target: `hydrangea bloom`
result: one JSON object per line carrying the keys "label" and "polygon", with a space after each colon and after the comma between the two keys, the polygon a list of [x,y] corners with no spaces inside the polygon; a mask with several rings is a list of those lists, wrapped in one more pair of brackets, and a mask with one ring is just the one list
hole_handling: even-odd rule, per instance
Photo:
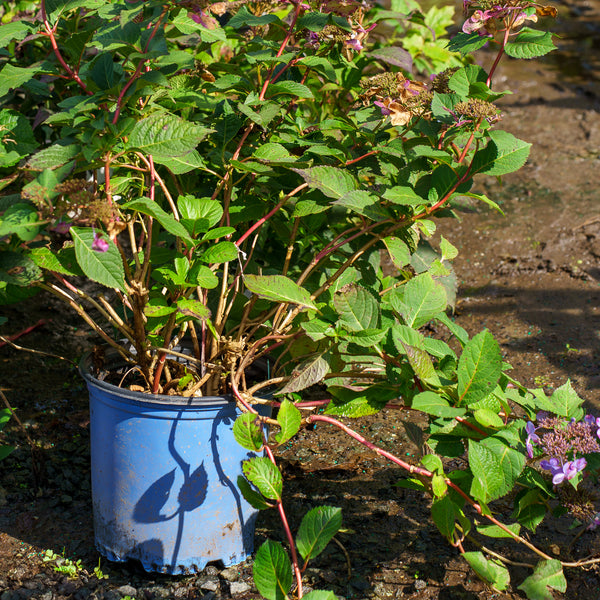
{"label": "hydrangea bloom", "polygon": [[541,460],[540,465],[543,469],[551,471],[553,484],[557,485],[561,483],[565,480],[571,480],[578,472],[583,470],[587,464],[585,459],[581,458],[561,464],[558,459],[552,458],[549,460]]}
{"label": "hydrangea bloom", "polygon": [[527,454],[529,458],[533,458],[533,444],[539,444],[541,441],[539,436],[535,433],[536,429],[533,423],[531,421],[526,424],[526,431],[528,435],[526,441],[526,448]]}

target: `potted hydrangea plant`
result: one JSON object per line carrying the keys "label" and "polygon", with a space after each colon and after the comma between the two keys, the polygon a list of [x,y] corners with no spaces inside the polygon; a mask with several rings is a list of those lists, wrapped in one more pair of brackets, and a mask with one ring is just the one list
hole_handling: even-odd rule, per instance
{"label": "potted hydrangea plant", "polygon": [[[495,207],[494,201],[471,189],[475,175],[503,176],[523,166],[530,146],[497,127],[501,112],[493,103],[508,92],[491,88],[500,57],[531,58],[553,50],[551,34],[529,27],[555,10],[529,1],[465,1],[468,19],[449,47],[442,37],[449,9],[433,8],[424,16],[412,0],[392,2],[391,10],[354,1],[226,2],[107,0],[48,0],[37,3],[38,10],[1,26],[0,121],[2,125],[0,247],[0,293],[4,303],[23,299],[35,289],[56,295],[85,320],[97,342],[81,368],[91,396],[93,485],[97,545],[111,559],[139,558],[146,568],[178,573],[218,559],[230,564],[243,559],[252,549],[252,524],[257,508],[277,508],[290,546],[291,560],[280,544],[268,542],[257,551],[254,580],[266,598],[303,597],[302,571],[338,530],[342,517],[334,507],[320,507],[307,513],[294,540],[286,518],[274,451],[307,424],[327,421],[413,474],[405,483],[432,495],[432,521],[480,575],[499,590],[508,586],[508,572],[499,559],[463,548],[472,526],[466,506],[503,534],[531,547],[517,527],[534,527],[529,507],[546,505],[553,487],[539,475],[543,424],[525,424],[541,409],[584,423],[595,436],[597,422],[584,418],[580,400],[568,385],[551,397],[526,391],[510,378],[497,343],[486,330],[472,339],[445,314],[456,293],[450,263],[457,250],[442,237],[437,251],[429,243],[438,216],[451,214],[456,197],[469,197]],[[426,415],[428,440],[419,464],[409,464],[368,442],[338,418],[370,415],[397,401]],[[574,450],[541,464],[556,479],[577,485],[592,461]],[[516,511],[517,526],[506,526],[495,517],[487,504],[509,493],[518,482],[523,487]],[[463,58],[488,43],[495,48],[489,72]],[[561,563],[538,551],[555,587],[562,586]],[[433,321],[447,328],[453,343],[431,337],[423,328]],[[441,458],[466,455],[467,469],[448,473]],[[209,505],[225,514],[214,529],[204,532]],[[327,402],[299,396],[315,384],[327,389]],[[537,585],[538,571],[522,584],[527,591]],[[311,592],[314,598],[333,598],[329,593]]]}

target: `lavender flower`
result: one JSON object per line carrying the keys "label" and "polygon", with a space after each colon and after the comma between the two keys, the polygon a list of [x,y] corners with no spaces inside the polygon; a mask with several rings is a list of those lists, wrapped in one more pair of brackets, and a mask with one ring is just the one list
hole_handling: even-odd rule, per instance
{"label": "lavender flower", "polygon": [[526,441],[526,446],[527,454],[529,458],[533,458],[533,444],[537,444],[541,443],[540,437],[535,433],[536,429],[533,422],[529,421],[526,425],[526,431],[528,435]]}
{"label": "lavender flower", "polygon": [[109,247],[109,242],[102,237],[102,233],[94,232],[94,238],[92,244],[92,249],[98,252],[104,253],[108,251]]}
{"label": "lavender flower", "polygon": [[549,460],[544,460],[539,463],[541,467],[546,470],[550,470],[552,475],[552,482],[555,486],[563,482],[563,481],[572,479],[575,475],[586,467],[587,463],[585,459],[581,458],[561,464],[557,458],[552,458]]}

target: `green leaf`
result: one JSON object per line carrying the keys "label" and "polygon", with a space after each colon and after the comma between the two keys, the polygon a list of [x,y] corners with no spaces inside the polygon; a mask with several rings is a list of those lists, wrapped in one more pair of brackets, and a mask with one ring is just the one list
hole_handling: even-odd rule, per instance
{"label": "green leaf", "polygon": [[[42,279],[42,272],[32,260],[22,254],[9,251],[2,251],[0,254],[0,281],[17,286],[28,286],[38,280]],[[5,291],[2,285],[0,291]]]}
{"label": "green leaf", "polygon": [[185,227],[172,216],[164,210],[154,201],[148,198],[140,198],[124,204],[123,208],[129,210],[134,210],[152,217],[158,221],[168,232],[192,245],[194,244],[194,240],[189,235]]}
{"label": "green leaf", "polygon": [[410,263],[410,259],[411,257],[409,249],[405,242],[396,237],[387,237],[382,240],[385,245],[391,260],[395,267],[400,270]]}
{"label": "green leaf", "polygon": [[303,362],[293,370],[288,381],[282,389],[277,392],[278,395],[300,391],[309,387],[322,381],[325,375],[331,370],[328,362],[322,355],[318,355]]}
{"label": "green leaf", "polygon": [[510,133],[502,130],[493,130],[488,133],[490,140],[485,148],[479,150],[474,154],[471,170],[471,174],[480,173],[485,173],[492,176],[501,176],[519,170],[525,163],[529,155],[531,144],[520,140]]}
{"label": "green leaf", "polygon": [[340,508],[328,506],[319,506],[309,511],[303,518],[297,533],[296,542],[299,553],[305,561],[316,557],[322,552],[333,537],[340,529],[342,522],[342,516]]}
{"label": "green leaf", "polygon": [[85,275],[90,279],[107,287],[119,290],[126,293],[124,279],[125,275],[121,256],[115,244],[104,234],[104,238],[108,243],[108,250],[104,253],[92,249],[92,244],[94,240],[94,230],[90,228],[71,227],[70,232],[74,242],[77,261]]}
{"label": "green leaf", "polygon": [[397,186],[395,187],[389,188],[384,192],[383,197],[391,202],[392,204],[404,206],[417,206],[426,203],[426,200],[417,194],[411,187],[405,186]]}
{"label": "green leaf", "polygon": [[282,545],[278,542],[267,540],[257,551],[253,567],[253,576],[255,584],[260,594],[268,600],[286,600],[293,580],[291,562]]}
{"label": "green leaf", "polygon": [[457,371],[458,379],[458,390],[460,402],[467,405],[483,398],[493,391],[496,386],[502,370],[502,356],[498,344],[489,331],[485,330],[475,336],[466,344],[460,357]]}
{"label": "green leaf", "polygon": [[416,329],[420,328],[446,309],[447,301],[447,294],[442,284],[435,281],[429,273],[423,273],[411,279],[405,285],[403,302],[405,307],[402,313],[407,325]]}
{"label": "green leaf", "polygon": [[310,296],[309,292],[288,278],[280,275],[267,276],[255,275],[245,275],[244,280],[245,284],[248,289],[259,296],[276,302],[290,303],[317,310]]}
{"label": "green leaf", "polygon": [[451,499],[449,495],[442,496],[444,497],[434,499],[431,509],[432,513],[432,519],[439,530],[446,538],[451,539],[455,529],[456,505]]}
{"label": "green leaf", "polygon": [[484,69],[477,65],[466,65],[466,66],[456,71],[450,78],[448,82],[448,87],[454,92],[462,96],[466,97],[470,95],[471,86],[477,82],[481,82],[486,83],[488,75]]}
{"label": "green leaf", "polygon": [[312,55],[301,58],[296,64],[300,66],[304,65],[324,74],[331,82],[337,82],[337,76],[335,70],[332,65],[330,60],[325,58]]}
{"label": "green leaf", "polygon": [[175,175],[184,174],[197,169],[202,169],[206,168],[206,164],[196,149],[194,149],[181,156],[174,156],[170,157],[166,156],[160,156],[155,159],[156,162],[165,166]]}
{"label": "green leaf", "polygon": [[[512,536],[503,529],[496,525],[490,524],[492,525],[478,525],[477,528],[478,533],[489,537],[496,538],[512,538]],[[516,535],[519,535],[521,527],[518,523],[513,523],[505,526]]]}
{"label": "green leaf", "polygon": [[350,388],[340,387],[330,387],[329,390],[334,397],[327,407],[324,413],[340,416],[355,418],[377,413],[391,400],[397,397],[397,390],[383,385],[373,385],[362,390],[357,391]]}
{"label": "green leaf", "polygon": [[357,184],[353,176],[348,171],[328,166],[319,166],[308,169],[292,169],[301,175],[310,188],[315,188],[321,191],[325,196],[336,199],[340,199],[347,193],[357,189]]}
{"label": "green leaf", "polygon": [[48,247],[41,247],[33,248],[28,255],[35,264],[42,269],[44,269],[67,275],[82,276],[83,273],[78,266],[73,247],[67,247],[56,253],[52,252]]}
{"label": "green leaf", "polygon": [[348,192],[341,198],[333,202],[334,205],[343,206],[346,208],[375,221],[381,220],[390,217],[389,211],[382,206],[378,197],[374,194],[372,194],[365,190],[353,190]]}
{"label": "green leaf", "polygon": [[483,408],[481,409],[477,409],[473,414],[477,422],[485,427],[489,427],[498,429],[504,427],[504,422],[500,416],[496,413],[488,409]]}
{"label": "green leaf", "polygon": [[243,463],[243,472],[250,482],[257,487],[262,494],[267,498],[273,500],[281,501],[282,485],[282,478],[281,473],[268,457],[256,457],[248,460]]}
{"label": "green leaf", "polygon": [[7,236],[14,234],[23,241],[31,241],[36,237],[41,228],[37,212],[31,205],[23,203],[16,203],[9,207],[0,217],[0,237]]}
{"label": "green leaf", "polygon": [[556,48],[552,40],[552,34],[548,32],[536,30],[526,27],[524,27],[514,39],[506,44],[505,49],[506,54],[514,58],[521,59],[529,59],[543,56]]}
{"label": "green leaf", "polygon": [[333,299],[334,306],[340,317],[338,322],[346,329],[350,331],[358,331],[377,328],[379,320],[379,306],[377,301],[371,293],[361,286],[354,284],[348,284],[336,292]]}
{"label": "green leaf", "polygon": [[478,442],[472,439],[468,440],[468,449],[469,465],[474,477],[471,492],[474,497],[486,503],[504,495],[512,489],[525,464],[525,457],[523,453],[510,447],[506,441],[494,436]]}
{"label": "green leaf", "polygon": [[33,67],[26,68],[16,67],[10,64],[5,64],[5,65],[0,72],[0,96],[4,96],[12,89],[18,88],[32,79],[38,71]]}
{"label": "green leaf", "polygon": [[430,356],[424,349],[406,344],[404,344],[404,349],[410,365],[418,378],[422,381],[431,385],[436,386],[440,386],[440,381]]}
{"label": "green leaf", "polygon": [[236,29],[244,27],[258,27],[271,24],[272,23],[281,23],[280,19],[275,14],[265,14],[261,16],[256,16],[248,10],[246,6],[242,6],[232,18],[228,21],[227,26]]}
{"label": "green leaf", "polygon": [[279,408],[277,415],[277,421],[281,427],[281,429],[275,437],[276,441],[281,445],[298,433],[302,420],[302,416],[298,408],[295,407],[293,403],[286,399],[284,399]]}
{"label": "green leaf", "polygon": [[555,390],[550,398],[547,398],[543,391],[536,393],[536,400],[540,409],[571,419],[578,421],[583,418],[584,412],[582,405],[584,401],[577,395],[571,384],[570,379],[567,382]]}
{"label": "green leaf", "polygon": [[130,133],[126,148],[130,150],[138,150],[149,155],[159,162],[162,158],[171,159],[175,157],[181,157],[192,151],[205,136],[214,131],[210,129],[190,122],[170,114],[162,113],[156,113],[137,122]]}
{"label": "green leaf", "polygon": [[453,52],[457,51],[464,55],[470,54],[484,46],[490,40],[485,36],[481,36],[476,32],[470,34],[459,32],[450,41],[448,45],[448,49]]}
{"label": "green leaf", "polygon": [[414,397],[411,404],[411,408],[421,411],[427,414],[433,415],[438,417],[451,418],[458,416],[462,416],[466,414],[466,409],[462,408],[453,408],[446,399],[431,391],[426,391],[418,394]]}
{"label": "green leaf", "polygon": [[206,263],[213,264],[225,263],[237,259],[238,255],[238,248],[233,242],[227,241],[222,241],[212,245],[199,256],[199,259]]}
{"label": "green leaf", "polygon": [[270,84],[267,89],[267,93],[270,98],[277,94],[289,94],[298,98],[313,99],[314,97],[310,88],[303,84],[289,80]]}
{"label": "green leaf", "polygon": [[421,458],[422,465],[428,470],[433,473],[444,474],[443,464],[441,459],[438,455],[434,454],[427,454]]}
{"label": "green leaf", "polygon": [[211,316],[210,310],[201,302],[199,300],[195,300],[191,298],[182,298],[177,301],[177,309],[180,314],[199,321],[204,321]]}
{"label": "green leaf", "polygon": [[263,510],[273,508],[273,505],[265,500],[263,496],[251,487],[247,480],[241,475],[237,479],[237,485],[245,500],[254,508],[258,510]]}
{"label": "green leaf", "polygon": [[338,598],[335,593],[330,591],[316,590],[312,590],[302,596],[303,600],[337,600]]}
{"label": "green leaf", "polygon": [[562,566],[559,560],[541,560],[534,569],[534,573],[527,578],[518,588],[524,591],[530,600],[552,600],[554,597],[550,590],[553,589],[563,593],[566,591],[567,583],[563,573]]}
{"label": "green leaf", "polygon": [[502,591],[506,589],[510,581],[510,576],[506,567],[501,562],[486,559],[482,552],[476,551],[462,553],[462,555],[467,561],[476,574],[498,591]]}
{"label": "green leaf", "polygon": [[446,495],[448,487],[445,476],[438,474],[434,474],[432,478],[432,491],[435,497],[440,498]]}
{"label": "green leaf", "polygon": [[23,20],[18,20],[0,25],[0,47],[4,49],[12,40],[21,41],[28,35],[34,31],[34,24]]}
{"label": "green leaf", "polygon": [[263,438],[261,428],[257,419],[257,415],[248,412],[240,415],[236,418],[233,427],[233,433],[236,441],[244,448],[256,452],[260,451],[263,446]]}
{"label": "green leaf", "polygon": [[81,150],[80,146],[76,144],[69,144],[65,145],[57,143],[41,150],[29,158],[27,162],[28,167],[35,170],[54,169],[65,164],[74,159]]}

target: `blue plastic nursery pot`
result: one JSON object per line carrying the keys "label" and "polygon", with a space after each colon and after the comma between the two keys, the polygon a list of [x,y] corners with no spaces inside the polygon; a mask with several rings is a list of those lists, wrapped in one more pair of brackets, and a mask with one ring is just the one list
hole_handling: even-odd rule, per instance
{"label": "blue plastic nursery pot", "polygon": [[241,447],[234,439],[232,427],[238,413],[235,403],[225,397],[189,398],[133,392],[98,380],[91,375],[91,360],[86,356],[79,368],[87,383],[90,401],[91,462],[95,544],[100,553],[112,561],[140,560],[145,570],[176,574],[202,570],[208,562],[219,560],[228,566],[242,562],[252,553],[256,511],[243,499],[236,485],[237,478],[242,474],[242,462],[254,455]]}

